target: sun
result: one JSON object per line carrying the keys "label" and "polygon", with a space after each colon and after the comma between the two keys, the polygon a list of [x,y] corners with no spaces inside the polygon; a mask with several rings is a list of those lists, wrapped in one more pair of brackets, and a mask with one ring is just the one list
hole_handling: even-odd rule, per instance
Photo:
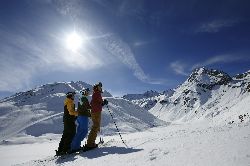
{"label": "sun", "polygon": [[66,40],[66,44],[67,48],[74,52],[75,52],[81,48],[83,41],[81,36],[74,31],[75,32],[70,33],[67,37]]}

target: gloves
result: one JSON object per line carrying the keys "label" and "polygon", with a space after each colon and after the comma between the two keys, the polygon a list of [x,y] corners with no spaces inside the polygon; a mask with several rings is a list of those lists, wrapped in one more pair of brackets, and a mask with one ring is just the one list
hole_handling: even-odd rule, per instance
{"label": "gloves", "polygon": [[104,99],[102,105],[102,106],[107,105],[108,105],[108,100]]}

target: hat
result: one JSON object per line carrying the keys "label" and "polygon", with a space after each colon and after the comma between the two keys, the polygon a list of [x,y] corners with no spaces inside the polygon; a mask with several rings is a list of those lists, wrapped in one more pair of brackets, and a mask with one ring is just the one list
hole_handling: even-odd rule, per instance
{"label": "hat", "polygon": [[75,92],[67,92],[66,95],[66,97],[71,97],[75,95],[77,93]]}
{"label": "hat", "polygon": [[97,82],[99,83],[93,85],[93,87],[97,87],[98,86],[102,87],[102,83],[101,82]]}
{"label": "hat", "polygon": [[89,92],[91,90],[88,88],[86,88],[81,91],[82,93]]}
{"label": "hat", "polygon": [[101,88],[102,86],[102,82],[99,82],[98,84]]}

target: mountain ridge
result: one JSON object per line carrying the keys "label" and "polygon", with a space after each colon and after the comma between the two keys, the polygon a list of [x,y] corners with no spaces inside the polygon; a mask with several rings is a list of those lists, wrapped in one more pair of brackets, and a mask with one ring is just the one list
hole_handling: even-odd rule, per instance
{"label": "mountain ridge", "polygon": [[[245,121],[249,121],[250,110],[246,109],[250,106],[247,102],[248,100],[250,104],[250,70],[246,72],[232,76],[223,71],[202,67],[200,68],[194,69],[187,79],[181,84],[174,89],[167,90],[167,93],[158,93],[157,95],[146,98],[135,98],[139,94],[134,94],[134,98],[129,100],[147,110],[159,118],[165,121],[173,121],[184,122],[203,119],[211,121],[216,118],[219,124],[231,123]],[[237,112],[237,109],[244,103],[244,107]],[[127,99],[130,99],[123,96]]]}
{"label": "mountain ridge", "polygon": [[[128,132],[137,131],[155,126],[163,125],[169,122],[181,123],[205,120],[216,125],[238,123],[250,121],[250,103],[250,71],[231,77],[224,72],[212,69],[200,68],[194,70],[187,79],[180,85],[174,89],[167,90],[161,93],[152,90],[141,94],[131,94],[125,95],[121,98],[115,98],[108,92],[104,90],[103,97],[108,99],[111,102],[109,108],[104,107],[104,114],[103,127],[106,134],[112,134],[116,129],[110,123],[111,120],[107,110],[110,108],[111,112],[116,115],[119,120],[117,123],[123,126],[124,132]],[[45,133],[62,133],[62,119],[63,101],[65,97],[65,93],[69,91],[79,91],[83,88],[88,88],[92,89],[91,85],[81,81],[73,82],[59,82],[42,85],[25,92],[21,92],[6,98],[0,100],[0,137],[2,140],[24,131],[28,134],[38,136]],[[6,126],[10,129],[5,130]]]}
{"label": "mountain ridge", "polygon": [[[62,118],[63,112],[63,106],[64,100],[68,91],[76,91],[75,104],[77,105],[79,93],[83,88],[90,88],[91,92],[93,88],[90,84],[85,83],[81,81],[75,82],[58,82],[50,84],[46,84],[25,92],[21,92],[6,98],[0,101],[0,141],[4,140],[23,132],[29,135],[38,136],[48,133],[61,134],[63,129],[63,122]],[[120,129],[124,132],[132,132],[144,130],[156,126],[167,124],[154,116],[140,107],[128,101],[121,98],[115,98],[108,92],[104,90],[102,94],[103,98],[109,99],[109,107],[104,107],[102,117],[102,133],[108,135],[116,134],[116,129],[112,122],[109,112],[110,111],[116,119],[120,119],[115,123],[123,127]]]}

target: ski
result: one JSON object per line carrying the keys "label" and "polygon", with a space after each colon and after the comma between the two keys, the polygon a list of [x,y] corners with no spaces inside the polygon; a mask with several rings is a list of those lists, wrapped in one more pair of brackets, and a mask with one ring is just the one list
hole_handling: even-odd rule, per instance
{"label": "ski", "polygon": [[110,140],[106,142],[105,143],[102,139],[97,145],[97,147],[89,148],[82,147],[82,148],[78,150],[71,153],[68,153],[60,155],[55,155],[55,157],[59,157],[63,159],[73,155],[77,155],[93,150],[104,147],[109,144],[109,143],[113,141],[113,139]]}

